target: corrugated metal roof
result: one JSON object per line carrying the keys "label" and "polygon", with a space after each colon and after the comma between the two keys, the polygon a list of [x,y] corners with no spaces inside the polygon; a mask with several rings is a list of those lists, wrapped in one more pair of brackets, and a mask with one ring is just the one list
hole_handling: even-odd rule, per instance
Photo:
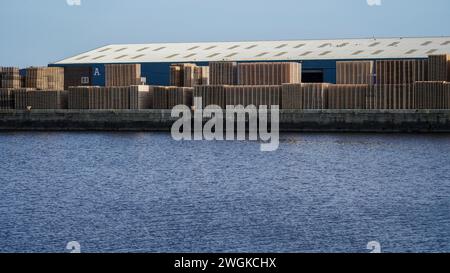
{"label": "corrugated metal roof", "polygon": [[143,63],[166,62],[203,62],[227,60],[232,61],[261,61],[284,60],[313,60],[366,59],[411,58],[424,58],[431,54],[450,53],[450,37],[425,37],[421,38],[382,38],[360,39],[318,40],[276,41],[244,42],[181,43],[129,44],[108,45],[55,63],[60,64],[115,63]]}

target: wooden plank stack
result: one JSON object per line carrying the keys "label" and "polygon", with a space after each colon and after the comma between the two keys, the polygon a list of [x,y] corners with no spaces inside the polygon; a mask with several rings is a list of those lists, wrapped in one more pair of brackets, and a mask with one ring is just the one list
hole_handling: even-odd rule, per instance
{"label": "wooden plank stack", "polygon": [[439,81],[430,81],[428,82],[416,82],[414,85],[414,91],[417,103],[415,109],[450,109],[449,101],[450,93],[449,95],[448,83]]}
{"label": "wooden plank stack", "polygon": [[390,84],[386,85],[374,85],[370,87],[367,96],[367,109],[392,109],[396,110],[403,109],[415,109],[415,103],[414,88],[413,84]]}
{"label": "wooden plank stack", "polygon": [[0,67],[0,88],[20,88],[21,86],[21,79],[19,71],[19,68],[11,67]]}
{"label": "wooden plank stack", "polygon": [[39,90],[27,88],[21,88],[19,89],[11,89],[13,100],[14,109],[20,110],[31,109],[67,109],[67,103],[68,95],[67,91],[59,90]]}
{"label": "wooden plank stack", "polygon": [[86,86],[90,86],[92,81],[92,69],[91,67],[83,66],[85,67],[82,66],[78,67],[66,67],[64,70],[64,90],[68,90],[69,87]]}
{"label": "wooden plank stack", "polygon": [[259,107],[266,104],[269,108],[273,105],[281,106],[281,85],[267,86],[269,85],[257,86],[249,86],[227,85],[211,85],[207,86],[194,86],[194,99],[200,97],[202,98],[202,106],[198,105],[193,105],[197,109],[200,107],[204,108],[210,105],[216,105],[224,109],[228,106],[232,106],[241,105],[245,107],[252,105]]}
{"label": "wooden plank stack", "polygon": [[180,87],[193,87],[196,85],[209,85],[209,66],[198,66],[194,64],[190,63],[184,63],[182,64],[175,64],[171,65],[170,70],[170,85]]}
{"label": "wooden plank stack", "polygon": [[239,63],[237,67],[238,80],[237,81],[239,85],[280,85],[286,83],[301,83],[301,64],[296,62],[263,62],[261,63]]}
{"label": "wooden plank stack", "polygon": [[254,85],[246,86],[240,85],[242,86],[225,86],[225,106],[232,106],[241,105],[245,107],[252,105],[258,108],[262,106],[267,106],[269,109],[272,106],[281,106],[281,85]]}
{"label": "wooden plank stack", "polygon": [[328,109],[328,88],[329,84],[323,83],[303,83],[301,84],[282,84],[282,98],[281,100],[282,104],[282,109]]}
{"label": "wooden plank stack", "polygon": [[446,109],[450,109],[450,82],[445,82],[444,85],[444,108]]}
{"label": "wooden plank stack", "polygon": [[184,81],[183,83],[184,78],[183,74],[182,67],[178,65],[171,65],[170,68],[170,85],[173,86],[179,86],[179,87],[184,85]]}
{"label": "wooden plank stack", "polygon": [[[190,80],[187,74],[191,74],[191,72],[190,68],[196,67],[198,65],[191,63],[180,63],[178,64],[172,64],[170,67],[170,85],[173,86],[184,87],[185,85],[185,81],[186,81]],[[189,69],[189,71],[185,70]]]}
{"label": "wooden plank stack", "polygon": [[370,84],[370,85],[374,83],[374,73],[375,75],[374,66],[374,61],[338,61],[336,64],[336,83],[339,84]]}
{"label": "wooden plank stack", "polygon": [[411,84],[417,81],[428,81],[428,60],[377,60],[376,63],[376,84]]}
{"label": "wooden plank stack", "polygon": [[377,101],[375,103],[382,109],[412,109],[414,104],[414,89],[413,84],[417,81],[427,81],[429,77],[428,69],[429,70],[428,60],[380,60],[376,62],[376,82],[378,86],[374,88],[372,93],[374,94]]}
{"label": "wooden plank stack", "polygon": [[183,83],[182,83],[184,87],[193,87],[197,85],[208,85],[209,83],[209,67],[207,66],[185,66],[187,67],[184,67],[183,79],[184,77]]}
{"label": "wooden plank stack", "polygon": [[142,81],[141,74],[141,64],[105,64],[105,86],[108,87],[133,86],[131,85],[141,85]]}
{"label": "wooden plank stack", "polygon": [[68,93],[67,91],[45,90],[32,90],[26,92],[26,105],[32,109],[67,109],[67,105]]}
{"label": "wooden plank stack", "polygon": [[210,84],[213,85],[236,85],[237,83],[237,63],[235,62],[227,62],[221,61],[219,62],[211,62],[209,63],[210,75]]}
{"label": "wooden plank stack", "polygon": [[440,55],[431,55],[428,57],[429,61],[428,60],[429,80],[432,81],[445,81],[450,82],[450,54],[444,54]]}
{"label": "wooden plank stack", "polygon": [[12,89],[4,88],[0,88],[0,108],[1,110],[5,110],[14,109],[14,102],[13,91]]}
{"label": "wooden plank stack", "polygon": [[178,105],[185,105],[191,108],[192,104],[192,100],[193,92],[194,88],[187,87],[165,86],[153,86],[151,87],[153,94],[153,109],[171,109]]}
{"label": "wooden plank stack", "polygon": [[227,86],[223,85],[210,85],[206,86],[194,86],[193,97],[195,101],[195,98],[202,98],[202,105],[197,105],[194,100],[194,105],[195,109],[203,108],[203,110],[206,106],[213,105],[217,105],[224,109],[226,108],[225,94]]}
{"label": "wooden plank stack", "polygon": [[328,85],[328,109],[366,109],[366,99],[369,88],[369,84],[351,85]]}
{"label": "wooden plank stack", "polygon": [[88,87],[83,86],[81,87],[70,87],[68,97],[68,109],[97,109],[104,110],[137,109],[146,109],[150,108],[151,99],[151,95],[149,86],[139,85],[140,86],[116,87],[100,87],[96,86]]}
{"label": "wooden plank stack", "polygon": [[[150,88],[150,86],[142,85],[138,86],[131,86],[132,98],[131,100],[132,102],[130,109],[152,109],[153,105],[153,89]],[[137,102],[134,102],[135,98],[137,98]],[[136,108],[131,108],[133,107],[138,107]]]}
{"label": "wooden plank stack", "polygon": [[26,70],[25,83],[27,88],[34,88],[40,90],[64,90],[64,68],[56,67],[31,67]]}

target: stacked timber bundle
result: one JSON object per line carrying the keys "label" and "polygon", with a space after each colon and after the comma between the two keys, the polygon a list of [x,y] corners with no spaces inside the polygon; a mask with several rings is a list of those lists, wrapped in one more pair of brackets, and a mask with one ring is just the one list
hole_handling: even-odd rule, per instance
{"label": "stacked timber bundle", "polygon": [[80,110],[89,109],[89,95],[90,91],[94,88],[100,88],[98,87],[86,87],[80,86],[82,87],[69,87],[68,100],[68,108],[71,109],[78,109]]}
{"label": "stacked timber bundle", "polygon": [[260,86],[213,85],[208,86],[196,86],[194,89],[194,98],[202,98],[202,105],[193,105],[197,109],[212,105],[216,105],[224,109],[228,106],[234,106],[241,105],[245,107],[252,105],[259,107],[264,105],[270,107],[275,105],[280,106],[281,104],[281,85],[269,86],[268,85]]}
{"label": "stacked timber bundle", "polygon": [[237,81],[239,85],[280,85],[286,83],[301,83],[301,64],[296,62],[269,62],[267,63],[239,63],[237,67],[238,80]]}
{"label": "stacked timber bundle", "polygon": [[236,85],[237,83],[237,63],[235,62],[225,62],[221,61],[223,62],[211,62],[209,63],[210,75],[210,84],[213,85]]}
{"label": "stacked timber bundle", "polygon": [[151,86],[144,85],[140,85],[138,86],[130,86],[130,109],[151,109],[153,105],[153,90],[149,87]]}
{"label": "stacked timber bundle", "polygon": [[380,86],[375,87],[373,91],[376,98],[378,95],[377,104],[384,109],[412,109],[414,104],[414,88],[413,84],[417,81],[427,81],[429,77],[428,69],[429,69],[428,60],[381,60],[376,62],[376,83]]}
{"label": "stacked timber bundle", "polygon": [[391,109],[395,110],[406,109],[415,109],[415,103],[414,88],[413,84],[388,84],[386,85],[374,85],[370,87],[367,95],[367,99],[366,103],[368,109]]}
{"label": "stacked timber bundle", "polygon": [[141,64],[106,64],[105,67],[105,87],[115,87],[126,86],[139,85],[142,83],[141,72]]}
{"label": "stacked timber bundle", "polygon": [[170,85],[180,87],[192,87],[196,85],[209,85],[209,67],[202,66],[198,66],[192,63],[182,63],[180,64],[172,64],[170,68]]}
{"label": "stacked timber bundle", "polygon": [[186,75],[187,73],[188,68],[190,73],[191,70],[189,69],[197,66],[196,64],[188,63],[181,63],[179,64],[172,64],[170,67],[170,85],[172,86],[176,86],[181,87],[185,86],[185,81],[190,81],[191,79]]}
{"label": "stacked timber bundle", "polygon": [[40,90],[64,90],[64,68],[56,67],[31,67],[26,69],[25,83],[27,88],[34,88]]}
{"label": "stacked timber bundle", "polygon": [[281,106],[281,85],[253,85],[249,86],[225,86],[224,90],[225,96],[225,106],[234,106],[241,105],[245,107],[252,105],[258,108],[262,106],[267,106],[269,109],[273,106]]}
{"label": "stacked timber bundle", "polygon": [[104,110],[137,109],[143,109],[140,107],[150,108],[151,94],[148,86],[142,85],[138,86],[118,87],[69,87],[68,104],[68,109],[97,109]]}
{"label": "stacked timber bundle", "polygon": [[192,104],[193,88],[187,87],[165,86],[154,86],[151,87],[153,95],[153,109],[171,109],[178,105],[185,105],[191,108]]}
{"label": "stacked timber bundle", "polygon": [[12,93],[14,104],[14,109],[20,110],[27,109],[28,104],[27,101],[27,92],[29,91],[36,90],[34,89],[25,88],[21,88],[19,89],[14,89],[13,88]]}
{"label": "stacked timber bundle", "polygon": [[86,86],[87,86],[91,85],[92,69],[91,67],[66,67],[64,70],[64,90],[68,90],[69,87]]}
{"label": "stacked timber bundle", "polygon": [[0,88],[0,108],[1,110],[5,110],[14,109],[14,102],[13,93],[12,89],[4,88]]}
{"label": "stacked timber bundle", "polygon": [[206,106],[213,105],[221,106],[222,110],[226,108],[225,94],[227,86],[223,85],[209,85],[207,86],[195,86],[193,93],[193,98],[202,98],[202,105],[197,105],[194,100],[194,105],[195,109],[205,108]]}
{"label": "stacked timber bundle", "polygon": [[32,90],[25,92],[26,96],[26,105],[32,109],[67,109],[68,91],[44,90]]}
{"label": "stacked timber bundle", "polygon": [[282,109],[328,109],[328,88],[329,84],[325,83],[304,83],[302,84],[283,84],[282,89]]}
{"label": "stacked timber bundle", "polygon": [[184,69],[184,73],[183,78],[184,76],[183,86],[186,87],[193,87],[197,85],[209,85],[209,67],[207,66],[186,66]]}
{"label": "stacked timber bundle", "polygon": [[366,109],[366,99],[369,88],[369,85],[365,84],[358,85],[328,85],[328,109]]}
{"label": "stacked timber bundle", "polygon": [[0,88],[20,88],[21,86],[21,79],[20,75],[19,70],[18,68],[10,67],[0,67]]}
{"label": "stacked timber bundle", "polygon": [[445,82],[444,85],[444,109],[450,109],[450,82]]}
{"label": "stacked timber bundle", "polygon": [[445,81],[450,82],[450,54],[445,54],[441,55],[431,55],[427,58],[429,58],[428,62],[429,78],[430,81]]}
{"label": "stacked timber bundle", "polygon": [[374,61],[338,61],[336,64],[336,83],[339,84],[370,84],[370,85],[374,83],[374,73],[375,75],[374,66]]}
{"label": "stacked timber bundle", "polygon": [[414,85],[414,92],[416,103],[416,109],[449,109],[449,99],[450,95],[448,86],[450,84],[444,82],[438,81],[428,82],[416,82]]}
{"label": "stacked timber bundle", "polygon": [[67,91],[59,90],[40,90],[25,88],[19,89],[11,89],[12,93],[14,105],[14,109],[22,110],[30,108],[31,109],[67,109],[68,105],[67,106],[68,95]]}
{"label": "stacked timber bundle", "polygon": [[376,84],[411,84],[417,81],[428,81],[428,60],[380,60],[376,62]]}
{"label": "stacked timber bundle", "polygon": [[170,85],[172,86],[176,86],[180,87],[184,85],[183,79],[184,81],[183,71],[182,67],[178,65],[171,65],[170,68]]}

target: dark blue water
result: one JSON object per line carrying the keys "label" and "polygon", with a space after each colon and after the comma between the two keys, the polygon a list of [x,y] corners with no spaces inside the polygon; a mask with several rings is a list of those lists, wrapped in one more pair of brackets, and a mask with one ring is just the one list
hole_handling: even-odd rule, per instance
{"label": "dark blue water", "polygon": [[399,135],[283,134],[280,149],[272,153],[261,153],[256,142],[174,142],[167,133],[0,133],[0,252],[65,252],[67,241],[80,241],[83,252],[368,252],[366,246],[369,241],[380,241],[383,252],[450,252],[450,135]]}

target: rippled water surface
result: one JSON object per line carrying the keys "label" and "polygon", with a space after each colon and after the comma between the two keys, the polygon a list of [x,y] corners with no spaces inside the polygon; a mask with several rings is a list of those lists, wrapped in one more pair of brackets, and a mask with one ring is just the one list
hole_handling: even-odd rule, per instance
{"label": "rippled water surface", "polygon": [[450,135],[371,135],[349,134],[283,134],[279,151],[271,153],[261,153],[259,144],[254,142],[175,142],[168,133],[0,133],[0,252],[65,252],[67,241],[79,241],[84,252],[367,252],[367,243],[374,240],[380,242],[384,252],[450,252]]}

